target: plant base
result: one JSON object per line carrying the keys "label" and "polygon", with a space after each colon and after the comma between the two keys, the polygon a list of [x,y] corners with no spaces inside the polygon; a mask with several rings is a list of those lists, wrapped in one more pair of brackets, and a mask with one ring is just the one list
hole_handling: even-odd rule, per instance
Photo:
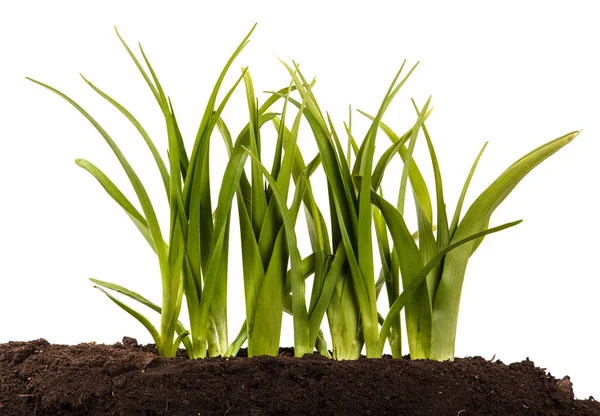
{"label": "plant base", "polygon": [[269,357],[224,359],[220,358],[190,361],[184,358],[165,359],[157,357],[154,346],[138,346],[134,339],[124,338],[123,342],[111,346],[86,344],[74,346],[52,345],[44,340],[0,344],[0,415],[203,415],[461,415],[600,415],[600,403],[592,399],[575,401],[568,376],[559,381],[528,360],[508,365],[488,361],[480,357],[458,359],[454,362],[396,360],[390,358],[337,362],[316,355],[298,359],[292,358],[292,349],[282,349],[279,357]]}

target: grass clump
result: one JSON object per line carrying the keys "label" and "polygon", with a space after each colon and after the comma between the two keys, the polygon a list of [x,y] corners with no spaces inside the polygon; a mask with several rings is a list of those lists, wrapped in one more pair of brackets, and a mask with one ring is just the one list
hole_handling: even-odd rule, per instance
{"label": "grass clump", "polygon": [[[387,108],[418,65],[405,72],[405,64],[399,69],[374,116],[360,111],[371,123],[361,142],[355,140],[350,119],[343,135],[337,132],[329,115],[322,112],[312,91],[315,81],[308,82],[296,64],[281,63],[290,75],[289,85],[270,93],[262,105],[256,97],[250,71],[245,67],[219,103],[217,99],[231,65],[247,44],[254,26],[226,63],[210,95],[192,147],[188,154],[172,105],[140,45],[141,62],[117,32],[122,43],[152,93],[163,114],[167,135],[168,158],[165,162],[145,129],[127,109],[84,77],[85,82],[126,117],[136,128],[149,150],[160,173],[169,206],[169,229],[162,231],[146,189],[117,144],[91,115],[65,94],[42,82],[31,80],[64,98],[91,122],[115,154],[135,192],[141,212],[103,171],[85,159],[76,159],[77,165],[88,171],[126,213],[158,257],[163,295],[160,305],[115,283],[92,279],[95,287],[146,327],[163,356],[173,357],[182,342],[191,358],[234,355],[246,341],[250,356],[278,354],[283,313],[292,314],[296,356],[316,351],[330,357],[328,345],[321,330],[325,316],[331,333],[331,349],[335,359],[357,359],[364,350],[368,357],[381,357],[387,341],[394,357],[402,357],[400,310],[406,308],[405,330],[412,358],[453,359],[460,298],[467,263],[487,235],[517,225],[520,220],[490,228],[491,214],[530,171],[575,138],[578,132],[569,133],[538,147],[512,164],[461,215],[469,184],[485,147],[478,155],[467,178],[450,222],[447,212],[440,168],[426,122],[431,113],[431,96],[421,108],[413,101],[417,120],[399,136],[383,121]],[[246,320],[234,341],[228,342],[227,299],[230,230],[233,225],[240,228]],[[233,93],[243,83],[247,101],[247,123],[234,138],[221,114]],[[217,131],[223,140],[229,156],[216,201],[211,201],[211,139]],[[383,197],[382,180],[389,164],[402,162],[397,201],[393,204]],[[434,176],[434,186],[429,188],[413,155],[420,134],[425,139]],[[306,120],[319,152],[306,162],[299,143],[301,121]],[[310,255],[301,259],[296,235],[298,218],[303,211],[310,240]],[[318,205],[313,192],[313,173],[322,168],[327,182],[328,204]],[[261,136],[265,128],[276,130],[276,146],[270,170],[266,167]],[[147,317],[121,300],[120,294],[160,313],[160,327],[155,327]],[[413,234],[404,220],[406,197],[411,189],[419,227]],[[375,156],[375,143],[382,132],[391,142],[378,160]],[[378,309],[377,300],[384,287],[390,309],[384,316]],[[184,298],[189,316],[189,330],[178,320]],[[312,292],[307,296],[305,279],[313,275]],[[237,222],[230,217],[235,199],[238,213]],[[296,115],[287,117],[290,107],[296,107]],[[376,244],[379,262],[373,257]]]}

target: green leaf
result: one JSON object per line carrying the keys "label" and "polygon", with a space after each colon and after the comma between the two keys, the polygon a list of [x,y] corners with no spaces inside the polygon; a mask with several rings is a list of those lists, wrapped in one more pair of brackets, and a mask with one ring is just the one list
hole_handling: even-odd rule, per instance
{"label": "green leaf", "polygon": [[[423,268],[423,261],[418,248],[399,211],[377,194],[372,191],[373,202],[381,212],[386,222],[395,245],[395,252],[397,253],[404,291],[410,286]],[[411,358],[423,358],[429,355],[431,331],[431,305],[426,283],[418,286],[410,296],[410,301],[406,306],[406,327],[409,343]],[[399,310],[392,312],[398,314]]]}
{"label": "green leaf", "polygon": [[463,204],[472,178],[481,157],[483,153],[489,142],[486,142],[481,149],[476,158],[471,168],[463,186],[457,205],[450,228],[449,233],[450,238],[452,238],[457,229]]}
{"label": "green leaf", "polygon": [[26,78],[33,82],[53,92],[63,98],[79,111],[96,129],[103,137],[121,164],[129,179],[137,195],[145,215],[146,220],[158,255],[161,266],[161,273],[164,277],[168,276],[166,257],[167,258],[162,236],[156,215],[146,191],[137,175],[117,145],[99,123],[77,103],[67,96],[53,87],[30,78]]}
{"label": "green leaf", "polygon": [[293,304],[294,328],[294,339],[295,355],[301,357],[305,354],[312,352],[312,345],[309,344],[309,332],[308,317],[305,300],[305,283],[300,270],[301,261],[295,234],[293,223],[288,212],[285,200],[277,188],[275,180],[261,163],[257,156],[253,155],[249,149],[245,148],[244,149],[253,161],[262,171],[264,176],[269,183],[273,191],[273,196],[277,202],[285,229],[285,233],[291,265],[292,298]]}
{"label": "green leaf", "polygon": [[210,255],[207,264],[207,269],[204,276],[204,283],[202,297],[197,311],[197,315],[198,322],[202,323],[197,329],[196,333],[192,332],[194,337],[202,344],[206,343],[208,327],[209,311],[215,289],[218,285],[218,280],[221,274],[223,250],[226,239],[226,234],[228,227],[230,211],[234,196],[243,171],[247,155],[244,150],[240,148],[236,148],[232,153],[224,173],[218,200],[218,204],[215,212],[214,229],[213,237],[211,242]]}
{"label": "green leaf", "polygon": [[[146,328],[153,338],[155,342],[160,353],[164,353],[164,346],[161,337],[156,329],[146,317],[133,309],[119,300],[103,289],[99,286],[93,286],[97,289],[104,293],[108,297],[116,304],[132,316],[142,324]],[[169,350],[167,356],[170,356],[171,351]]]}
{"label": "green leaf", "polygon": [[[434,148],[428,131],[425,125],[425,118],[421,126],[426,139],[434,173],[436,192],[437,222],[437,245],[438,249],[442,249],[448,245],[450,237],[449,234],[448,223],[445,203],[444,199],[442,179],[439,165],[436,153]],[[436,282],[441,276],[441,269],[438,271],[434,269],[434,274],[437,275]],[[419,114],[418,108],[413,99],[413,104],[418,116]],[[413,183],[412,178],[411,179],[411,183]]]}
{"label": "green leaf", "polygon": [[[252,180],[252,206],[251,215],[254,233],[257,239],[259,237],[263,222],[267,211],[267,203],[264,191],[263,181],[259,168],[252,164],[251,174]],[[254,154],[258,156],[259,160],[261,156],[260,129],[258,123],[258,107],[254,91],[252,80],[249,72],[245,69],[244,76],[244,81],[246,88],[246,94],[248,103],[250,122],[250,148]]]}
{"label": "green leaf", "polygon": [[152,140],[144,128],[130,112],[110,96],[105,93],[88,80],[82,75],[81,76],[84,81],[101,96],[104,98],[116,108],[131,122],[141,135],[149,149],[153,157],[161,175],[167,196],[169,195],[169,174],[162,158]]}
{"label": "green leaf", "polygon": [[[119,285],[112,283],[107,282],[92,278],[88,279],[94,283],[96,288],[100,287],[112,290],[118,293],[128,297],[148,307],[154,311],[160,314],[162,311],[161,307],[148,300],[148,299],[140,295],[136,292],[131,291]],[[187,331],[184,327],[182,323],[178,321],[177,323],[176,330],[179,335]],[[186,347],[186,349],[189,353],[191,350],[191,345],[188,340],[184,338],[183,341]],[[108,292],[102,291],[106,294]]]}
{"label": "green leaf", "polygon": [[[468,236],[479,232],[485,229],[493,212],[527,174],[546,159],[569,143],[577,136],[578,132],[572,132],[539,147],[518,160],[499,176],[475,201],[468,210],[458,227],[452,238],[451,243],[456,242]],[[444,263],[444,270],[433,305],[433,323],[434,329],[432,341],[432,358],[439,360],[453,359],[459,303],[467,263],[476,242],[471,242],[448,254]]]}
{"label": "green leaf", "polygon": [[[404,162],[407,158],[408,150],[404,144],[415,134],[428,117],[433,109],[432,107],[424,115],[422,122],[418,121],[401,137],[397,136],[390,127],[380,120],[379,126],[392,142],[392,143],[382,155],[375,168],[373,174],[373,189],[377,189],[381,183],[385,170],[395,153],[399,154]],[[411,160],[408,168],[410,181],[413,186],[413,190],[423,209],[426,216],[431,223],[432,220],[432,212],[431,199],[424,180],[420,171],[414,160]],[[375,117],[359,110],[359,112],[374,121]]]}
{"label": "green leaf", "polygon": [[[400,213],[390,204],[373,191],[373,202],[382,213],[386,221],[395,244],[398,248],[400,266],[403,278],[407,283],[403,285],[403,291],[391,307],[380,331],[377,344],[377,354],[381,356],[385,340],[388,336],[392,324],[398,319],[401,309],[410,304],[419,290],[423,290],[424,284],[429,273],[441,260],[447,253],[480,237],[489,234],[511,227],[522,221],[516,221],[476,233],[453,243],[437,253],[426,265],[422,267],[422,260]],[[426,346],[419,346],[427,350]],[[427,326],[427,321],[422,323]]]}
{"label": "green leaf", "polygon": [[84,169],[96,178],[112,199],[120,205],[128,215],[154,251],[155,251],[154,244],[146,220],[110,179],[98,168],[90,162],[84,159],[76,159],[75,162],[78,166]]}

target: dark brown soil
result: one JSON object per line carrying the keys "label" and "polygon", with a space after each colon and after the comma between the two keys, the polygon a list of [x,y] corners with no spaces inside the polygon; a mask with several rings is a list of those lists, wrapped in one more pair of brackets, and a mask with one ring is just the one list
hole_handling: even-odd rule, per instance
{"label": "dark brown soil", "polygon": [[337,362],[314,355],[299,359],[291,358],[291,350],[283,349],[279,357],[190,360],[183,358],[166,359],[158,357],[153,346],[138,346],[134,339],[124,338],[124,342],[112,346],[85,344],[74,346],[51,345],[45,340],[0,344],[0,415],[203,415],[442,415],[446,416],[489,415],[600,415],[600,404],[591,398],[587,400],[574,400],[571,384],[567,376],[559,381],[528,360],[508,365],[476,357],[447,362],[396,360],[390,358]]}

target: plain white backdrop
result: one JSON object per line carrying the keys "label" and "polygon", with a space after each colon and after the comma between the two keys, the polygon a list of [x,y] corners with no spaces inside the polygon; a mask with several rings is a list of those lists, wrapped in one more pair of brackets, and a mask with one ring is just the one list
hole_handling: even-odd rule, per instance
{"label": "plain white backdrop", "polygon": [[[235,63],[225,85],[231,85],[243,65],[250,68],[257,92],[287,87],[288,76],[277,58],[299,62],[305,76],[318,76],[314,93],[341,131],[348,116],[348,105],[374,113],[401,62],[421,63],[384,118],[401,133],[414,121],[410,97],[422,105],[431,94],[435,109],[427,123],[440,159],[449,209],[451,214],[471,163],[484,142],[490,142],[472,184],[468,204],[509,165],[533,148],[571,131],[583,129],[576,140],[534,170],[496,211],[492,225],[523,218],[519,226],[488,238],[469,262],[461,303],[456,356],[494,356],[506,363],[529,358],[556,376],[571,375],[578,399],[600,394],[598,352],[600,348],[600,274],[598,266],[599,205],[600,63],[598,48],[600,33],[592,2],[473,2],[330,2],[309,0],[294,4],[274,1],[237,2],[25,1],[0,4],[0,342],[45,338],[54,343],[117,342],[125,335],[152,342],[142,326],[93,288],[87,277],[117,282],[156,301],[160,300],[160,280],[156,258],[129,220],[91,176],[72,163],[80,156],[98,165],[133,199],[126,178],[101,136],[77,111],[59,97],[25,80],[25,75],[46,82],[70,95],[100,121],[122,148],[146,184],[164,224],[168,213],[159,177],[141,138],[123,117],[84,83],[79,72],[126,106],[145,125],[161,151],[166,149],[164,125],[154,99],[114,33],[114,24],[133,48],[140,40],[174,105],[189,148],[209,93],[225,61],[255,22],[259,24],[247,48]],[[230,336],[237,334],[244,312],[237,240],[232,237]],[[234,96],[225,117],[233,131],[239,131],[247,114],[242,87]],[[285,318],[281,346],[292,345],[291,319]],[[215,146],[215,181],[226,159]],[[314,151],[308,129],[300,131],[308,155]],[[355,135],[366,126],[355,112]],[[430,168],[423,168],[430,181]]]}

